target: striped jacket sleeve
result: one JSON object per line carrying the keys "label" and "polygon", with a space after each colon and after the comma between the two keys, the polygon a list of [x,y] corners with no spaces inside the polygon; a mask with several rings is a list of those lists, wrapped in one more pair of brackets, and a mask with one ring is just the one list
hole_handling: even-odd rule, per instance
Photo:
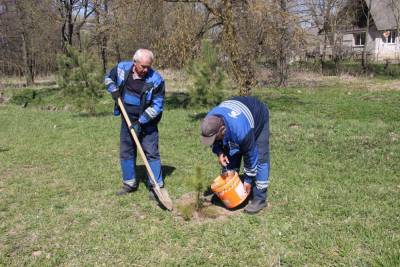
{"label": "striped jacket sleeve", "polygon": [[116,84],[118,72],[118,66],[116,66],[110,70],[105,76],[104,82],[106,86],[107,91],[110,93],[114,92],[118,90],[118,88]]}
{"label": "striped jacket sleeve", "polygon": [[140,116],[139,121],[142,124],[148,123],[150,121],[160,115],[163,110],[165,94],[165,84],[163,80],[162,80],[157,87],[153,88],[151,91],[150,95],[152,99],[151,101],[151,105],[145,109],[142,115]]}

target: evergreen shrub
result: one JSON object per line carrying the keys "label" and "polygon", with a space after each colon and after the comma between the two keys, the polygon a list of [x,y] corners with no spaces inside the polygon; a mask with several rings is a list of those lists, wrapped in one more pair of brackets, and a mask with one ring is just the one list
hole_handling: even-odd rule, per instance
{"label": "evergreen shrub", "polygon": [[67,55],[62,55],[58,57],[58,65],[59,69],[58,74],[58,84],[65,98],[70,99],[72,103],[82,110],[94,114],[96,110],[95,109],[96,104],[103,95],[103,83],[102,85],[103,74],[101,69],[101,65],[89,52],[80,52],[72,47],[67,47]]}

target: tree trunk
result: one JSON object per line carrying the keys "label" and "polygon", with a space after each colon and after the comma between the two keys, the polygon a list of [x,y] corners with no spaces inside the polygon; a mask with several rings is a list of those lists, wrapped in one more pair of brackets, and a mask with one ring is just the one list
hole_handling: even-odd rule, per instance
{"label": "tree trunk", "polygon": [[325,30],[324,32],[324,45],[322,49],[322,54],[320,56],[321,69],[321,73],[323,74],[325,70],[325,62],[326,54],[326,50],[328,46],[328,36]]}
{"label": "tree trunk", "polygon": [[16,1],[17,17],[20,25],[19,34],[21,38],[21,46],[23,62],[23,71],[26,81],[27,86],[33,85],[34,81],[33,63],[32,52],[32,48],[29,35],[28,36],[28,32],[29,27],[32,23],[30,15],[27,13],[29,12],[28,7],[23,5],[23,2],[18,1],[17,3]]}
{"label": "tree trunk", "polygon": [[279,80],[278,87],[288,87],[288,69],[289,43],[289,39],[288,26],[286,21],[287,5],[287,0],[280,0],[280,19],[278,27],[280,28],[281,35],[280,38],[280,45],[278,53],[278,58],[277,62],[278,70]]}
{"label": "tree trunk", "polygon": [[[367,54],[369,30],[370,26],[370,8],[368,8],[367,18],[367,22],[365,34],[365,41],[362,53],[362,67],[364,72],[367,72],[368,70],[368,59]],[[371,7],[372,1],[373,0],[369,0],[369,7]]]}
{"label": "tree trunk", "polygon": [[33,66],[31,57],[31,53],[29,51],[29,47],[28,49],[26,34],[24,30],[23,30],[21,34],[21,44],[22,52],[24,67],[24,74],[26,81],[27,86],[33,85],[34,81]]}
{"label": "tree trunk", "polygon": [[115,46],[117,61],[118,63],[122,61],[121,53],[119,43],[117,42],[116,41]]}
{"label": "tree trunk", "polygon": [[63,23],[61,29],[61,35],[62,47],[64,52],[67,53],[67,46],[72,46],[72,41],[74,29],[73,16],[73,1],[71,0],[59,0],[59,5],[60,3],[59,9],[61,17],[63,21]]}
{"label": "tree trunk", "polygon": [[[100,38],[101,39],[100,46],[100,51],[102,63],[103,69],[103,73],[105,73],[107,68],[107,35],[102,31]],[[104,0],[104,12],[105,16],[108,16],[108,0]]]}
{"label": "tree trunk", "polygon": [[224,8],[221,15],[223,16],[223,40],[225,48],[230,57],[232,65],[233,73],[234,77],[237,82],[239,87],[239,91],[240,95],[251,95],[251,90],[253,85],[254,75],[254,70],[250,59],[250,55],[241,52],[239,48],[238,42],[239,40],[237,32],[234,25],[234,20],[233,7],[232,3],[237,0],[224,0],[223,4]]}
{"label": "tree trunk", "polygon": [[[68,45],[72,46],[72,41],[74,29],[73,16],[73,5],[72,0],[68,0],[71,2],[67,5],[67,37]],[[66,2],[68,2],[67,0]]]}
{"label": "tree trunk", "polygon": [[341,56],[340,53],[340,47],[339,42],[341,43],[341,41],[337,42],[339,41],[338,40],[336,32],[336,26],[333,28],[335,29],[333,38],[332,55],[334,61],[335,67],[335,75],[339,75],[340,73],[340,69],[339,71],[340,65]]}

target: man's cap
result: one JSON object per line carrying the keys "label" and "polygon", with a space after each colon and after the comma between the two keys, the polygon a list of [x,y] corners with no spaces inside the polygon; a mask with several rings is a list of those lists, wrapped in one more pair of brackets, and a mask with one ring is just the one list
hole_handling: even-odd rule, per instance
{"label": "man's cap", "polygon": [[201,141],[204,145],[208,145],[209,146],[213,144],[220,129],[224,124],[223,119],[219,117],[213,115],[209,115],[204,118],[201,124]]}

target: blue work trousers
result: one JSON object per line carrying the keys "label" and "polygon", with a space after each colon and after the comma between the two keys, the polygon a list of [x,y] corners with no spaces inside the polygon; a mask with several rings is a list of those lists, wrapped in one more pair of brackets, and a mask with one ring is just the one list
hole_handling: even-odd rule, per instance
{"label": "blue work trousers", "polygon": [[[246,180],[246,182],[250,182],[252,185],[252,198],[255,199],[266,200],[267,196],[267,190],[269,182],[270,164],[270,159],[269,136],[269,124],[267,123],[263,128],[260,134],[256,139],[258,153],[257,172],[255,180],[251,181]],[[239,173],[243,154],[240,151],[232,155],[229,153],[227,153],[229,163],[226,168],[224,167],[221,171],[230,170],[234,170]]]}
{"label": "blue work trousers", "polygon": [[[133,185],[136,181],[136,173],[135,169],[136,165],[137,148],[129,129],[123,117],[121,115],[120,146],[120,158],[123,183],[130,185]],[[142,148],[156,179],[158,185],[162,187],[164,184],[162,175],[161,164],[159,149],[159,145],[158,129],[157,124],[149,123],[142,126],[142,130],[138,137]],[[129,117],[132,123],[137,120],[139,116],[137,112],[131,112],[129,105],[126,105],[126,109]],[[148,181],[148,185],[151,185],[150,181]]]}

